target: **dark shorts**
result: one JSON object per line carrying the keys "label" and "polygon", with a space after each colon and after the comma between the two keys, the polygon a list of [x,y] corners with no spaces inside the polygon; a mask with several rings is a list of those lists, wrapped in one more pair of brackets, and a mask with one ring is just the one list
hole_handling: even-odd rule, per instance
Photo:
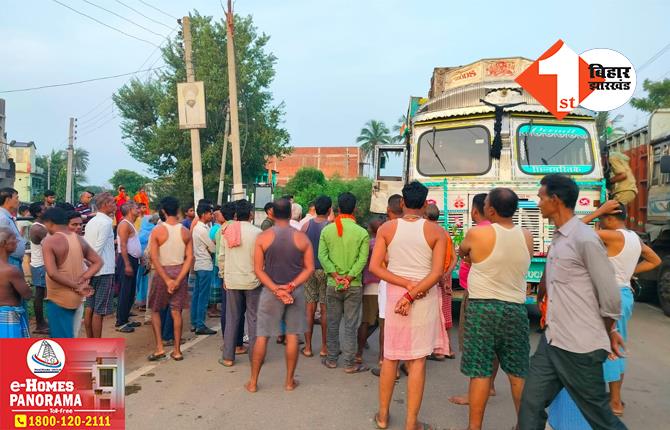
{"label": "dark shorts", "polygon": [[327,277],[323,269],[316,269],[305,284],[305,299],[307,303],[326,303],[326,297]]}
{"label": "dark shorts", "polygon": [[370,325],[374,325],[378,322],[379,308],[378,299],[378,295],[362,295],[362,322]]}
{"label": "dark shorts", "polygon": [[41,266],[37,267],[30,266],[31,274],[31,283],[34,287],[45,288],[46,284],[45,278],[46,274],[45,266]]}
{"label": "dark shorts", "polygon": [[[271,337],[278,336],[283,334],[294,334],[305,333],[307,328],[306,315],[306,306],[304,290],[304,286],[300,286],[294,290],[292,294],[294,301],[291,305],[284,305],[268,288],[263,287],[260,296],[257,314],[257,337]],[[286,327],[284,333],[281,327],[283,321]]]}
{"label": "dark shorts", "polygon": [[90,285],[94,290],[94,294],[91,296],[86,298],[85,305],[86,308],[92,308],[94,313],[98,315],[109,315],[113,313],[113,307],[114,285],[115,275],[112,274],[96,276],[91,278]]}
{"label": "dark shorts", "polygon": [[495,300],[468,299],[465,318],[463,348],[461,367],[461,372],[468,377],[491,377],[493,370],[493,361],[497,356],[504,372],[512,376],[523,377],[527,375],[529,367],[529,322],[525,305]]}

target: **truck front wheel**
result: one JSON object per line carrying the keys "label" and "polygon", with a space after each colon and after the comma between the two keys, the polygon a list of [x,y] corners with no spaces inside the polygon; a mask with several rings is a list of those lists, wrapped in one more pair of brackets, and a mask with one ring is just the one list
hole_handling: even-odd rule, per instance
{"label": "truck front wheel", "polygon": [[659,302],[662,309],[664,313],[668,316],[670,316],[670,257],[665,257],[662,264],[660,268],[657,287]]}

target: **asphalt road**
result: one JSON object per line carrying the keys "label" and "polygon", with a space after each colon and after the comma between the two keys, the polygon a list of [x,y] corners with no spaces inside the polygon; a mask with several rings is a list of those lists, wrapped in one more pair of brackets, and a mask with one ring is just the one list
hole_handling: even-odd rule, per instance
{"label": "asphalt road", "polygon": [[[247,356],[242,356],[234,368],[224,368],[217,363],[220,353],[221,335],[192,338],[186,345],[184,362],[169,360],[150,365],[144,357],[151,351],[147,347],[151,336],[149,326],[145,326],[129,336],[126,387],[127,429],[167,429],[192,428],[201,430],[212,429],[374,429],[372,417],[377,405],[378,379],[369,373],[348,376],[341,368],[330,370],[322,366],[318,358],[300,358],[296,375],[301,384],[295,392],[283,391],[284,366],[283,347],[272,342],[256,394],[250,394],[242,387],[250,374]],[[670,343],[670,321],[657,307],[637,303],[630,327],[631,338],[628,345],[629,365],[625,380],[623,396],[627,406],[624,421],[630,429],[667,429],[668,403],[670,396]],[[453,405],[446,400],[449,396],[465,392],[468,380],[459,373],[459,359],[428,363],[425,395],[420,418],[440,429],[465,428],[467,424],[467,407]],[[496,385],[498,395],[490,399],[485,416],[484,429],[511,429],[515,423],[514,411],[506,376],[500,373]],[[396,387],[391,413],[392,429],[403,429],[406,388],[406,377]],[[376,361],[375,337],[364,358],[369,365],[374,365]],[[539,335],[533,331],[531,342],[534,349]],[[452,344],[456,344],[454,328]]]}

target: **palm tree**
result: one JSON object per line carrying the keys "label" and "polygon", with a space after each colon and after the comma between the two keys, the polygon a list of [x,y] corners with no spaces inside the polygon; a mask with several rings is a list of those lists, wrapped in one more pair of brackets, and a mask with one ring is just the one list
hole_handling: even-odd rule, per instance
{"label": "palm tree", "polygon": [[73,155],[73,169],[74,177],[81,181],[86,181],[85,173],[88,167],[89,163],[89,151],[83,148],[77,148],[74,148]]}
{"label": "palm tree", "polygon": [[371,120],[365,124],[356,140],[360,147],[362,153],[363,159],[368,159],[373,154],[375,146],[379,144],[386,144],[390,143],[391,139],[390,133],[388,128],[383,121]]}
{"label": "palm tree", "polygon": [[405,126],[407,122],[407,118],[404,113],[397,121],[397,122],[392,128],[393,135],[391,139],[393,143],[402,143],[404,139],[404,132]]}

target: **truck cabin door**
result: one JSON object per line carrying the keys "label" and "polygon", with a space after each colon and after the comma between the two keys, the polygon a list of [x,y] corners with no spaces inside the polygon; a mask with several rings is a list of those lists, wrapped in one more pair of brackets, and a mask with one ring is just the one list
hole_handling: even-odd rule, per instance
{"label": "truck cabin door", "polygon": [[404,145],[392,144],[387,145],[379,145],[375,148],[375,152],[373,161],[374,177],[374,181],[371,205],[371,212],[376,213],[386,213],[387,202],[389,197],[394,194],[400,193],[405,182],[407,173],[406,164],[407,159],[406,152]]}

